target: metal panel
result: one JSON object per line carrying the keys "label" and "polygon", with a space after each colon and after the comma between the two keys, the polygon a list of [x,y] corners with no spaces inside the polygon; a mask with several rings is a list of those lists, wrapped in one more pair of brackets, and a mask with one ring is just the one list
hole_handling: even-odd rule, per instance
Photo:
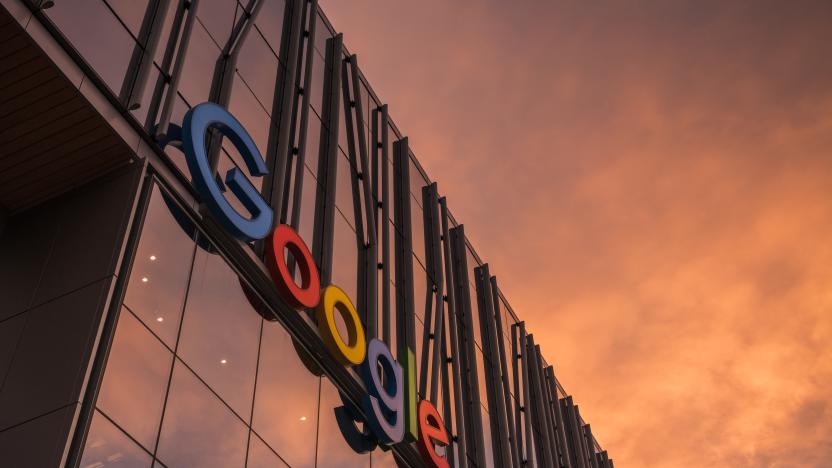
{"label": "metal panel", "polygon": [[332,277],[333,245],[337,168],[340,107],[341,69],[340,65],[343,55],[343,37],[341,33],[327,40],[324,79],[324,96],[323,100],[321,138],[318,169],[318,181],[315,211],[315,220],[312,253],[319,268],[321,281],[325,285],[330,284]]}
{"label": "metal panel", "polygon": [[490,280],[492,296],[492,302],[494,309],[496,337],[497,341],[495,350],[499,358],[499,369],[501,377],[505,416],[505,434],[509,434],[509,439],[512,461],[515,467],[520,465],[520,447],[516,433],[512,429],[514,422],[514,413],[509,382],[506,347],[504,334],[502,332],[504,329],[502,321],[503,320],[500,308],[499,290],[496,277],[492,276]]}
{"label": "metal panel", "polygon": [[438,377],[442,351],[441,346],[444,330],[443,273],[441,251],[441,232],[439,216],[439,199],[436,182],[422,188],[423,223],[426,255],[426,282],[425,319],[423,338],[423,349],[420,386],[420,392],[426,399],[428,395],[427,386],[430,382],[430,401],[437,405],[438,392],[440,384]]}

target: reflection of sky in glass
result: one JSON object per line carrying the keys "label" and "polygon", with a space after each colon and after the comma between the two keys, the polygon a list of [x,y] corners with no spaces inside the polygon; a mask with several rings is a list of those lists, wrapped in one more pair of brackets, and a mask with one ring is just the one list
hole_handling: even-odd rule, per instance
{"label": "reflection of sky in glass", "polygon": [[321,397],[317,458],[318,466],[337,468],[357,467],[370,465],[370,454],[357,454],[346,443],[336,422],[334,409],[343,405],[337,388],[326,378],[322,378]]}
{"label": "reflection of sky in glass", "polygon": [[251,412],[261,319],[249,304],[243,292],[236,274],[219,255],[207,253],[201,249],[197,253],[182,329],[178,352],[179,356],[242,417],[248,419]]}
{"label": "reflection of sky in glass", "polygon": [[161,417],[173,356],[128,310],[123,308],[109,357],[101,390],[96,405],[147,449],[152,450],[155,444],[159,421]]}
{"label": "reflection of sky in glass", "polygon": [[146,468],[150,466],[151,458],[149,454],[138,446],[125,434],[98,412],[95,411],[80,464],[80,468],[101,468],[114,466],[126,468]]}
{"label": "reflection of sky in glass", "polygon": [[248,431],[242,421],[225,405],[188,369],[181,362],[177,362],[174,369],[169,397],[161,431],[157,456],[162,463],[172,467],[186,466],[201,467],[238,467],[244,464]]}

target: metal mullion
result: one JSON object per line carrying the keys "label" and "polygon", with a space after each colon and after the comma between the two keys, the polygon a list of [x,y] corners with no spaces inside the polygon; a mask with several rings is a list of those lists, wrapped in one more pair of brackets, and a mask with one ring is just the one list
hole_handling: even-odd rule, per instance
{"label": "metal mullion", "polygon": [[526,464],[526,460],[523,456],[523,451],[522,447],[526,440],[523,436],[522,413],[524,410],[520,403],[522,396],[519,391],[520,385],[520,370],[518,362],[521,358],[518,345],[519,341],[519,325],[515,323],[511,325],[511,353],[512,373],[514,393],[514,405],[515,409],[514,416],[514,430],[518,453],[518,458],[521,466]]}
{"label": "metal mullion", "polygon": [[151,0],[146,8],[136,45],[133,50],[124,81],[118,98],[128,110],[138,109],[140,104],[139,100],[143,94],[152,65],[157,45],[161,36],[160,29],[167,13],[170,0]]}
{"label": "metal mullion", "polygon": [[474,268],[474,277],[480,328],[480,336],[482,337],[483,359],[486,387],[486,394],[490,415],[490,426],[492,447],[484,447],[485,451],[491,449],[494,460],[501,461],[500,466],[507,466],[511,463],[505,459],[505,454],[503,450],[503,435],[500,429],[500,416],[498,412],[495,415],[495,408],[498,411],[498,399],[496,393],[497,389],[495,385],[496,377],[494,372],[492,346],[493,339],[489,325],[491,312],[488,306],[490,301],[490,292],[486,285],[489,274],[487,264]]}
{"label": "metal mullion", "polygon": [[531,388],[532,403],[534,408],[536,432],[535,444],[538,449],[538,463],[548,467],[554,464],[548,432],[549,428],[543,401],[543,388],[540,381],[540,365],[537,356],[533,337],[531,334],[527,336],[526,345],[526,352],[529,359],[529,364],[528,368]]}
{"label": "metal mullion", "polygon": [[580,415],[579,407],[576,404],[574,408],[577,426],[576,427],[577,432],[576,433],[579,444],[580,443],[582,459],[585,467],[587,468],[591,468],[590,457],[590,448],[584,432],[584,425],[583,420]]}
{"label": "metal mullion", "polygon": [[[188,47],[200,0],[180,0],[170,34],[161,69],[162,73],[157,81],[146,119],[145,126],[158,141],[166,136],[173,106],[176,100],[184,62]],[[156,119],[157,115],[160,115],[157,125]],[[177,55],[174,63],[174,54]],[[163,93],[165,98],[162,104]],[[161,104],[161,111],[158,110]]]}
{"label": "metal mullion", "polygon": [[[358,174],[363,191],[364,211],[364,221],[366,225],[366,238],[361,257],[364,272],[359,272],[364,281],[362,290],[366,298],[363,303],[364,313],[367,318],[367,333],[369,337],[374,338],[378,336],[377,290],[378,286],[377,264],[378,260],[375,200],[370,182],[370,167],[368,160],[366,134],[364,130],[364,123],[363,106],[361,102],[360,77],[356,55],[351,55],[349,62],[351,77],[355,118],[355,129],[358,135],[358,157],[361,168]],[[361,201],[360,196],[357,201]]]}
{"label": "metal mullion", "polygon": [[[511,391],[509,383],[508,370],[506,359],[506,349],[504,336],[502,331],[503,329],[502,316],[500,308],[499,290],[497,284],[497,278],[492,276],[490,279],[493,305],[496,324],[496,329],[497,349],[501,374],[501,382],[503,386],[503,395],[506,425],[505,429],[508,434],[514,421],[514,413],[511,400]],[[515,434],[510,437],[510,445],[512,460],[514,466],[520,466],[519,444]]]}
{"label": "metal mullion", "polygon": [[531,391],[529,367],[529,357],[526,343],[527,339],[524,322],[518,322],[518,347],[520,351],[519,359],[521,360],[523,387],[523,408],[525,416],[525,435],[527,462],[530,460],[532,453],[536,453],[536,460],[539,464],[542,459],[540,448],[536,441],[532,424],[533,415],[535,412],[534,406],[531,402]]}
{"label": "metal mullion", "polygon": [[600,468],[598,462],[594,448],[594,437],[593,437],[590,424],[585,424],[583,427],[583,432],[587,447],[589,459],[589,465],[593,468]]}
{"label": "metal mullion", "polygon": [[[248,7],[244,8],[244,15],[236,21],[230,37],[224,46],[216,62],[208,100],[227,109],[234,81],[237,60],[242,46],[252,25],[264,2],[263,0],[249,0]],[[209,134],[208,157],[213,169],[217,168],[219,160],[219,152],[221,145],[222,133],[210,130]],[[281,65],[278,64],[278,74]]]}
{"label": "metal mullion", "polygon": [[289,189],[289,164],[290,154],[293,144],[298,102],[298,77],[299,63],[302,58],[301,49],[303,44],[302,31],[304,0],[289,0],[285,3],[280,48],[281,56],[285,58],[285,65],[278,64],[270,115],[273,124],[269,126],[269,132],[266,150],[266,162],[271,174],[265,181],[262,192],[272,207],[279,223],[285,223],[287,218],[284,195]]}
{"label": "metal mullion", "polygon": [[[494,420],[493,409],[496,408],[497,426],[500,443],[502,462],[503,466],[513,466],[517,464],[514,457],[513,449],[509,436],[509,421],[508,408],[509,402],[506,396],[507,389],[503,389],[503,382],[500,365],[501,361],[499,343],[501,330],[497,328],[499,311],[498,304],[494,302],[498,297],[493,287],[494,279],[491,275],[488,264],[484,264],[481,268],[481,277],[484,308],[482,310],[486,312],[484,331],[488,332],[490,366],[491,372],[491,391],[493,395],[492,420]],[[481,325],[484,319],[481,315]]]}
{"label": "metal mullion", "polygon": [[[303,182],[305,177],[306,139],[308,128],[308,116],[310,105],[310,88],[314,63],[314,56],[315,22],[311,21],[306,33],[306,50],[303,57],[298,57],[298,69],[300,69],[300,60],[306,60],[304,71],[302,94],[300,112],[300,122],[298,139],[297,154],[294,162],[295,166],[295,174],[292,201],[291,220],[290,224],[295,230],[299,229],[303,188]],[[305,1],[303,24],[317,11],[317,0]],[[295,127],[293,118],[292,127],[293,137],[289,140],[294,141],[294,132]],[[297,110],[293,109],[293,115],[297,116]],[[284,213],[283,221],[288,215]],[[282,153],[278,152],[278,157]]]}
{"label": "metal mullion", "polygon": [[382,240],[381,244],[382,252],[382,335],[384,342],[391,346],[392,342],[390,298],[390,243],[389,212],[390,200],[387,199],[389,195],[389,168],[387,163],[389,151],[388,132],[389,119],[387,105],[382,105],[379,110],[373,111],[379,119],[378,124],[379,128],[375,128],[376,123],[374,118],[374,128],[379,132],[381,137],[379,146],[378,133],[375,138],[376,144],[375,149],[380,150],[375,152],[375,161],[381,172],[381,190],[384,194],[378,198],[381,209],[381,219],[376,228],[381,230]]}
{"label": "metal mullion", "polygon": [[454,285],[456,289],[456,310],[461,316],[462,325],[460,329],[463,338],[460,342],[461,358],[466,370],[463,374],[463,389],[467,398],[465,407],[466,411],[466,424],[468,443],[474,450],[477,466],[485,466],[484,449],[481,409],[481,397],[479,393],[478,371],[476,364],[472,310],[469,285],[464,226],[460,225],[450,230],[454,270]]}
{"label": "metal mullion", "polygon": [[545,375],[551,396],[551,405],[555,420],[556,428],[556,437],[562,460],[562,463],[565,468],[571,468],[571,464],[568,456],[567,437],[564,424],[564,419],[559,401],[558,393],[557,380],[552,366],[546,367]]}
{"label": "metal mullion", "polygon": [[548,444],[551,449],[553,464],[558,458],[557,448],[556,421],[552,411],[549,398],[550,393],[548,384],[545,377],[545,363],[543,359],[541,349],[539,345],[535,345],[535,358],[537,362],[536,369],[541,392],[543,413],[546,423],[547,428],[546,435]]}
{"label": "metal mullion", "polygon": [[572,463],[574,468],[586,468],[583,458],[581,455],[582,449],[581,443],[578,434],[578,423],[575,412],[575,408],[571,396],[567,396],[561,400],[561,406],[564,411],[565,421],[565,427],[569,436],[567,439]]}
{"label": "metal mullion", "polygon": [[324,80],[325,99],[323,101],[322,120],[326,122],[321,127],[321,140],[318,169],[318,181],[315,214],[315,223],[313,231],[313,255],[318,265],[322,284],[329,285],[332,279],[334,225],[338,148],[338,134],[339,130],[341,70],[339,65],[343,55],[343,35],[339,34],[327,40]]}
{"label": "metal mullion", "polygon": [[[442,356],[442,339],[444,332],[443,275],[442,271],[440,245],[440,234],[438,206],[438,192],[436,182],[422,188],[423,208],[423,221],[426,256],[427,290],[431,291],[435,300],[433,323],[433,346],[430,379],[430,401],[436,404],[438,396],[439,384],[439,368]],[[422,376],[426,375],[427,361],[427,353],[423,353],[423,359]],[[425,332],[430,329],[430,318],[426,311]],[[426,341],[424,350],[428,344]]]}
{"label": "metal mullion", "polygon": [[445,197],[441,197],[439,201],[442,229],[442,244],[444,255],[444,263],[445,279],[447,286],[447,294],[443,299],[447,305],[449,334],[451,349],[450,360],[454,390],[456,437],[459,458],[463,460],[467,459],[466,431],[464,405],[464,396],[462,388],[462,367],[460,361],[461,354],[459,350],[457,317],[455,307],[454,277],[453,273],[452,254],[448,223],[449,216]]}

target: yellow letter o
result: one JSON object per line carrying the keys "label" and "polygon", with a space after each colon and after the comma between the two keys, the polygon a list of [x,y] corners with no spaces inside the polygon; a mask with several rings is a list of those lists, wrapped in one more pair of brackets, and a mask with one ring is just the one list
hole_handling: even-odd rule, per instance
{"label": "yellow letter o", "polygon": [[[344,365],[358,365],[364,361],[366,354],[366,344],[365,333],[356,309],[345,292],[335,285],[329,285],[321,292],[321,299],[316,309],[316,315],[320,334],[326,346],[337,361]],[[340,313],[346,325],[348,336],[346,343],[337,328],[334,315],[336,310]]]}

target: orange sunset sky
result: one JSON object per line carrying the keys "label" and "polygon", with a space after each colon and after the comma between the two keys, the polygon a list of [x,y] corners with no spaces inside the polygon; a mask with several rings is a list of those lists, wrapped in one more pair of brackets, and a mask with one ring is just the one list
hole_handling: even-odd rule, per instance
{"label": "orange sunset sky", "polygon": [[320,0],[323,7],[403,132],[420,161],[442,192],[519,315],[524,318],[602,444],[620,467],[820,467],[832,464],[832,180],[832,1],[760,1]]}

